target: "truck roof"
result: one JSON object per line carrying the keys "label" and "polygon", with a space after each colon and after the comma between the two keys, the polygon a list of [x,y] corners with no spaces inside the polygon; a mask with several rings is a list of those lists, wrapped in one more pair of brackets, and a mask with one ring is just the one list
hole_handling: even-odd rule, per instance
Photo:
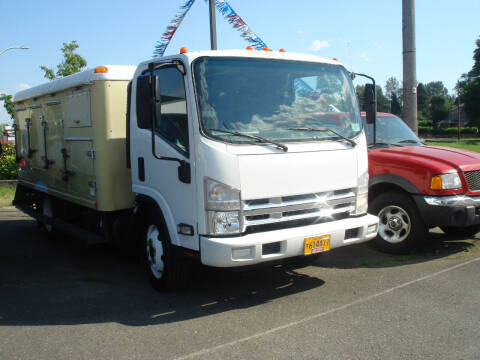
{"label": "truck roof", "polygon": [[113,65],[105,65],[107,72],[103,72],[95,73],[95,68],[88,69],[78,73],[74,74],[46,83],[17,92],[14,97],[14,102],[21,101],[46,94],[58,92],[73,87],[100,80],[132,80],[136,67],[137,66]]}

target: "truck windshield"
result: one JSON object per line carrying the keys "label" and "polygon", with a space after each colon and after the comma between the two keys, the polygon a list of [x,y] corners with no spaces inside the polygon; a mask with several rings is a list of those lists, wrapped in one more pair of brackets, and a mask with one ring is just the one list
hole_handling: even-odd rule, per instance
{"label": "truck windshield", "polygon": [[[281,142],[323,140],[338,138],[338,134],[349,139],[358,135],[362,129],[360,115],[348,72],[342,66],[329,64],[263,59],[239,58],[209,58],[205,57],[196,60],[194,64],[194,72],[202,129],[207,135],[226,142],[241,143],[260,142],[252,138],[242,136],[237,133],[256,135],[268,140]],[[335,131],[308,131],[313,128],[328,128]]]}
{"label": "truck windshield", "polygon": [[[383,116],[385,115],[377,115],[376,122],[376,139],[375,143],[378,145],[405,146],[418,145],[422,145],[422,143],[409,127],[405,124],[403,120],[393,115]],[[373,124],[366,124],[367,145],[373,145]],[[362,119],[365,123],[365,116],[362,115]]]}

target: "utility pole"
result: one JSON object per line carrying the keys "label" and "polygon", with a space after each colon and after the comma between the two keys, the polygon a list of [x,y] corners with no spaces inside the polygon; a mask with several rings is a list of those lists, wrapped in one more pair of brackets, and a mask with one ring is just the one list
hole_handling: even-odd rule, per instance
{"label": "utility pole", "polygon": [[210,22],[210,34],[211,46],[211,50],[217,50],[216,26],[215,9],[215,0],[209,0],[209,4]]}
{"label": "utility pole", "polygon": [[417,104],[416,64],[415,28],[415,0],[402,0],[402,24],[403,46],[403,118],[407,125],[418,135]]}

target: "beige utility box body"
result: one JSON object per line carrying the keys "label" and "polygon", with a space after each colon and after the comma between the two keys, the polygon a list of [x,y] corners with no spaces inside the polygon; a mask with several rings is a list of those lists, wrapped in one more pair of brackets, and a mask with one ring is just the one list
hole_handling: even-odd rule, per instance
{"label": "beige utility box body", "polygon": [[100,211],[113,211],[131,208],[134,197],[131,188],[131,176],[126,164],[126,129],[127,87],[134,73],[136,66],[105,66],[88,70],[45,84],[22,91],[15,95],[17,154],[18,158],[23,158],[19,174],[19,183],[23,185],[68,201]]}

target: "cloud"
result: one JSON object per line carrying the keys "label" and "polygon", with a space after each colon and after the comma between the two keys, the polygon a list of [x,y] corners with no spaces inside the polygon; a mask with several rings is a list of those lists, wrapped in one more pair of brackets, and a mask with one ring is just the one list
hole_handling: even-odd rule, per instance
{"label": "cloud", "polygon": [[27,89],[31,87],[29,84],[25,83],[21,83],[17,85],[16,90],[17,91],[19,91]]}
{"label": "cloud", "polygon": [[381,49],[385,48],[384,47],[384,45],[377,41],[375,41],[373,45],[378,48]]}
{"label": "cloud", "polygon": [[318,51],[322,48],[327,47],[330,45],[328,41],[324,40],[314,40],[311,45],[310,45],[308,49],[312,51]]}
{"label": "cloud", "polygon": [[366,62],[370,62],[371,60],[371,59],[368,55],[368,51],[364,51],[360,54],[360,58],[361,58]]}

